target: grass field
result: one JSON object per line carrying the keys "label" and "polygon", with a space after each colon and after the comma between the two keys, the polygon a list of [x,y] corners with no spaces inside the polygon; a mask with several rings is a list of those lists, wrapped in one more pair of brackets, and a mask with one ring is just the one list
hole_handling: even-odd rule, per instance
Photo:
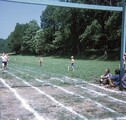
{"label": "grass field", "polygon": [[110,69],[112,74],[114,74],[114,70],[118,68],[119,68],[119,61],[108,61],[92,60],[76,59],[75,57],[75,71],[68,71],[68,65],[70,65],[70,59],[66,58],[52,57],[43,57],[43,62],[44,60],[43,66],[40,67],[39,64],[39,57],[31,56],[11,56],[11,57],[10,61],[9,66],[14,65],[18,65],[19,67],[21,66],[33,68],[35,70],[36,74],[39,73],[46,74],[50,76],[67,76],[77,78],[83,79],[87,81],[89,81],[94,80],[94,79],[99,77],[102,73],[103,74],[105,69],[108,68]]}

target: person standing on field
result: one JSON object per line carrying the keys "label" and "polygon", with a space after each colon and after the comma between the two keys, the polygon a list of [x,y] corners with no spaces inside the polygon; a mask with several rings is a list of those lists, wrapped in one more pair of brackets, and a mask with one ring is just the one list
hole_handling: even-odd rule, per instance
{"label": "person standing on field", "polygon": [[69,69],[69,65],[68,67],[68,71],[69,71],[70,67],[73,72],[75,69],[75,63],[74,56],[71,56],[71,64]]}
{"label": "person standing on field", "polygon": [[5,56],[7,60],[6,69],[8,69],[8,63],[10,59],[9,55],[7,54],[5,54]]}
{"label": "person standing on field", "polygon": [[41,55],[40,60],[39,62],[40,64],[41,67],[43,63],[43,59]]}
{"label": "person standing on field", "polygon": [[5,53],[3,53],[1,57],[2,65],[2,70],[4,73],[4,69],[5,70],[7,65],[7,61],[8,61]]}

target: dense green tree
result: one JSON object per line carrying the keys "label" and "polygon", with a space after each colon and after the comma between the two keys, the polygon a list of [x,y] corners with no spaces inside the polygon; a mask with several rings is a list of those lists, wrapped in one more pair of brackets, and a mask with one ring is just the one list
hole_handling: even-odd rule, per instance
{"label": "dense green tree", "polygon": [[33,41],[35,41],[34,36],[35,38],[36,33],[40,28],[36,21],[34,20],[33,20],[31,21],[30,22],[26,24],[26,28],[24,32],[24,36],[22,38],[22,42],[21,49],[22,53],[27,54],[35,54],[36,53],[35,50],[35,44],[32,43],[36,43]]}
{"label": "dense green tree", "polygon": [[[46,36],[52,36],[47,39],[45,38],[46,44],[49,41],[50,46],[54,47],[50,47],[51,51],[53,48],[53,52],[57,52],[58,48],[58,52],[68,54],[82,54],[85,50],[96,49],[113,49],[112,47],[113,43],[112,45],[114,39],[118,39],[116,41],[116,48],[119,47],[120,39],[121,20],[120,22],[121,15],[120,13],[116,14],[115,12],[91,10],[79,9],[67,8],[51,7],[47,7],[47,8],[44,12],[41,17],[42,25],[43,31],[47,30],[52,32],[47,32]],[[104,1],[100,0],[101,1],[95,0],[62,0],[60,1],[73,2],[84,3],[93,4],[108,5],[115,6],[119,5],[121,1],[117,1],[107,0]],[[110,26],[117,26],[116,28]],[[117,21],[115,22],[110,22],[112,21]],[[112,25],[108,25],[108,24],[108,23]],[[48,47],[49,50],[49,46]]]}
{"label": "dense green tree", "polygon": [[7,39],[8,45],[11,50],[12,51],[17,53],[21,53],[22,38],[24,35],[25,28],[25,24],[21,24],[17,23],[13,32],[11,33]]}
{"label": "dense green tree", "polygon": [[34,35],[34,39],[33,43],[35,46],[34,45],[35,49],[35,52],[38,54],[43,54],[44,53],[45,43],[44,33],[42,29],[39,29],[36,33],[35,37]]}
{"label": "dense green tree", "polygon": [[0,53],[5,52],[9,52],[10,51],[7,45],[7,41],[4,39],[0,38]]}
{"label": "dense green tree", "polygon": [[[8,42],[11,49],[13,51],[25,54],[49,54],[53,55],[58,54],[63,55],[63,54],[67,55],[71,54],[76,55],[83,55],[86,51],[95,50],[99,50],[103,51],[110,50],[115,50],[113,49],[119,50],[120,46],[121,32],[121,13],[117,12],[105,11],[93,10],[72,8],[47,6],[47,8],[42,13],[40,17],[41,19],[41,29],[35,20],[33,20],[28,23],[23,25],[21,24],[17,24],[14,31],[12,32],[8,38]],[[81,3],[90,4],[106,5],[115,6],[120,6],[121,4],[121,0],[114,0],[116,1],[110,0],[59,0],[61,1]]]}

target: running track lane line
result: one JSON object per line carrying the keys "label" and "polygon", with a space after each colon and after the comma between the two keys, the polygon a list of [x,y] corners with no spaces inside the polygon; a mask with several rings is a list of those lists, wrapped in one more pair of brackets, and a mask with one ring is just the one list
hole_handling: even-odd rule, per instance
{"label": "running track lane line", "polygon": [[[99,86],[95,84],[84,81],[81,82],[84,83],[85,83],[92,86],[102,89],[106,91],[107,91],[120,94],[124,93],[126,96],[126,93],[125,92],[112,90]],[[78,80],[73,78],[67,77],[64,78],[69,79],[73,81],[78,81]]]}
{"label": "running track lane line", "polygon": [[26,110],[30,111],[35,117],[37,120],[45,120],[45,118],[41,116],[28,104],[27,104],[26,100],[21,97],[16,91],[17,90],[15,90],[8,85],[5,81],[4,79],[0,78],[0,80],[9,90],[13,92],[17,99],[19,100]]}
{"label": "running track lane line", "polygon": [[[101,87],[91,83],[87,83],[86,81],[84,82],[83,80],[83,83],[86,83],[92,86],[94,86],[102,89],[110,92],[120,93],[120,92],[112,90],[107,90],[109,89],[103,88]],[[119,120],[125,120],[126,119],[125,115],[124,117],[119,117],[115,119]],[[70,79],[74,81],[78,81],[78,80],[71,78],[67,77],[65,78]],[[27,70],[30,71],[32,70]],[[56,78],[51,78],[54,79]],[[59,78],[58,79],[61,81]],[[63,82],[63,81],[62,80],[62,82]]]}
{"label": "running track lane line", "polygon": [[[57,86],[47,82],[43,81],[39,79],[35,79],[39,82],[43,82],[42,83],[44,82],[55,88],[57,88],[67,93],[68,94],[80,97],[80,98],[85,99],[85,97],[81,95],[75,93],[62,88],[62,87]],[[118,114],[116,111],[101,104],[96,101],[93,101],[89,98],[90,101],[93,102],[95,102],[93,103],[97,105],[97,107],[106,109],[107,110],[110,112]]]}
{"label": "running track lane line", "polygon": [[70,108],[69,108],[65,106],[61,103],[56,100],[51,96],[47,94],[43,91],[39,89],[36,87],[35,87],[24,80],[13,74],[9,72],[8,73],[18,79],[23,81],[24,84],[28,85],[32,88],[39,92],[40,93],[44,95],[55,103],[59,105],[61,107],[65,109],[75,115],[85,120],[89,120],[87,118],[81,115]]}
{"label": "running track lane line", "polygon": [[[36,78],[36,81],[40,82],[44,82],[52,86],[53,87],[57,88],[67,93],[68,94],[74,95],[80,97],[81,98],[85,98],[85,97],[75,93],[62,88],[62,87],[57,86],[50,83],[44,81]],[[91,92],[93,92],[101,96],[107,96],[109,98],[114,100],[115,101],[121,102],[126,104],[126,102],[122,100],[106,95],[108,94],[104,94],[94,91],[95,90],[91,90],[87,88],[83,87],[79,85],[74,85],[77,87],[81,87],[79,88],[85,89]],[[116,113],[117,113],[117,112],[109,108],[104,106],[96,101],[93,101],[99,108],[103,107],[105,109],[111,112]],[[61,79],[57,78],[50,77],[52,78],[49,78],[53,80],[54,79],[60,81],[64,83],[65,81]],[[76,78],[75,80],[72,81],[75,81],[76,80],[77,82]],[[20,72],[22,71],[17,70]],[[92,101],[91,99],[89,100]],[[25,74],[24,72],[23,74]]]}
{"label": "running track lane line", "polygon": [[[115,93],[122,94],[124,93],[126,96],[126,93],[122,91],[109,90],[109,89],[101,87],[101,86],[96,85],[92,83],[89,83],[85,81],[82,81],[82,83],[86,83],[87,84],[101,89],[106,91]],[[67,77],[64,78],[69,79],[76,82],[79,80],[73,78]],[[30,70],[26,68],[18,68],[24,70],[31,72],[33,72],[33,68],[32,70]],[[54,78],[52,77],[52,79],[56,79]]]}
{"label": "running track lane line", "polygon": [[[86,90],[94,93],[99,95],[100,96],[105,96],[103,97],[107,96],[109,98],[114,100],[115,101],[116,101],[126,104],[126,101],[121,100],[110,96],[106,94],[101,93],[94,90],[89,89],[80,85],[76,85],[74,86],[78,87],[82,89],[85,89]],[[61,79],[57,78],[58,79],[54,79],[60,81],[64,83],[65,81]],[[89,84],[89,85],[91,84],[87,83],[85,84]]]}
{"label": "running track lane line", "polygon": [[[106,96],[114,100],[119,102],[124,103],[126,104],[126,102],[122,100],[114,98],[115,97],[107,96],[107,94],[105,94],[99,93],[93,90],[90,90],[86,88],[79,85],[75,85],[75,86],[80,87],[83,89],[85,89],[95,93],[101,96]],[[122,116],[124,117],[118,117],[115,119],[120,120],[126,120],[126,116]],[[53,79],[58,80],[64,83],[65,81],[61,79],[57,78],[53,78]],[[94,84],[90,84],[86,82],[84,83],[86,83],[93,86],[98,87],[100,87],[102,89],[101,87]],[[118,91],[110,90],[107,91],[118,93],[116,92],[120,93]],[[78,81],[76,79],[72,79],[74,81]],[[107,119],[111,119],[113,118],[109,118]],[[105,89],[106,91],[106,88],[102,88]],[[72,78],[67,78],[70,79]],[[104,120],[106,120],[105,118]],[[52,84],[52,86],[53,86],[53,85]],[[55,86],[54,85],[54,87],[55,87]]]}
{"label": "running track lane line", "polygon": [[[52,84],[41,80],[36,78],[36,81],[40,82],[44,82],[50,85],[63,91],[67,93],[68,94],[77,96],[84,99],[85,97],[78,94],[72,92],[64,89],[58,86],[54,85],[52,85]],[[97,107],[106,109],[107,110],[113,113],[117,113],[116,114],[118,113],[114,110],[105,106],[101,104],[96,101],[93,101],[95,105],[96,103]],[[64,81],[60,79],[59,79],[62,83]],[[92,102],[92,100],[90,98],[89,100]],[[18,71],[20,72],[19,69]],[[15,77],[16,77],[16,76],[15,75]],[[53,79],[54,79],[54,78],[53,77]]]}

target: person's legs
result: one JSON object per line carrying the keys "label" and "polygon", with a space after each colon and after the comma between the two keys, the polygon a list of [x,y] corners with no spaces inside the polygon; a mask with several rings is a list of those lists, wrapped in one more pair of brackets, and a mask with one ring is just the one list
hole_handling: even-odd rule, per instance
{"label": "person's legs", "polygon": [[99,79],[100,84],[102,84],[104,75],[101,75],[100,80]]}
{"label": "person's legs", "polygon": [[102,82],[103,84],[104,85],[109,84],[109,80],[106,78],[105,79],[104,78]]}
{"label": "person's legs", "polygon": [[7,62],[4,62],[4,70],[8,69],[7,68]]}
{"label": "person's legs", "polygon": [[72,71],[74,71],[74,66],[72,66]]}
{"label": "person's legs", "polygon": [[3,61],[2,64],[2,70],[4,74],[5,66],[4,62]]}
{"label": "person's legs", "polygon": [[115,86],[112,81],[113,80],[109,79],[109,84],[112,88],[113,87]]}
{"label": "person's legs", "polygon": [[42,66],[42,62],[40,60],[40,66]]}

